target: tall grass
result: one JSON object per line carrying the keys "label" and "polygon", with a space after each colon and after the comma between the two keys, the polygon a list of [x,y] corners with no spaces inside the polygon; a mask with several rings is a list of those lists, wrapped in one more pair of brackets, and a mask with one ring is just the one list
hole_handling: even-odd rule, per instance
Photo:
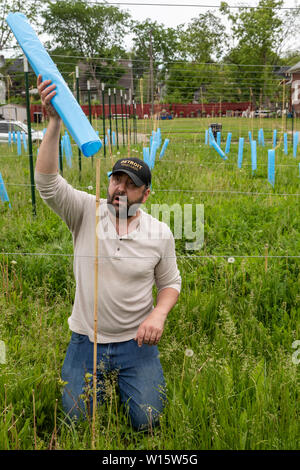
{"label": "tall grass", "polygon": [[[106,383],[107,400],[98,410],[96,449],[299,449],[299,366],[292,361],[292,342],[300,338],[299,323],[299,258],[275,256],[299,256],[299,197],[278,194],[299,194],[299,157],[294,159],[290,150],[287,157],[280,148],[276,154],[276,183],[274,189],[267,181],[267,148],[258,148],[258,171],[252,175],[249,144],[246,146],[242,170],[237,170],[237,145],[233,142],[228,161],[224,163],[215,152],[204,144],[204,120],[161,122],[162,134],[165,138],[171,129],[181,132],[184,126],[189,127],[193,134],[173,134],[165,158],[156,163],[153,173],[153,193],[146,205],[154,203],[204,204],[205,226],[204,246],[198,251],[190,253],[185,250],[184,240],[176,240],[178,263],[183,283],[179,301],[169,315],[159,348],[168,390],[168,404],[161,418],[161,426],[146,433],[134,432],[129,426],[126,411],[120,402],[115,381]],[[60,373],[70,334],[66,320],[71,312],[75,289],[72,268],[72,238],[63,222],[37,198],[37,218],[32,215],[29,186],[13,186],[29,183],[28,156],[19,157],[5,145],[0,146],[0,170],[6,183],[12,206],[0,204],[1,217],[0,244],[2,253],[47,253],[52,255],[0,255],[0,339],[6,344],[6,363],[0,365],[0,449],[89,449],[91,445],[91,425],[89,421],[73,426],[66,421],[61,405],[62,384]],[[73,168],[64,165],[64,175],[69,182],[90,192],[87,186],[95,186],[95,168],[90,159],[83,158],[81,181],[78,176],[77,156],[74,151]],[[106,172],[112,167],[109,156],[102,163],[101,196],[105,198],[107,181]],[[222,123],[238,137],[242,125],[250,121],[229,120]],[[131,154],[142,157],[142,145],[134,145]],[[127,149],[121,146],[119,156],[114,147],[114,159],[127,154]],[[192,350],[192,355],[185,355],[186,348]],[[228,257],[234,257],[234,263],[228,263]],[[242,194],[249,192],[261,193],[256,195]]]}

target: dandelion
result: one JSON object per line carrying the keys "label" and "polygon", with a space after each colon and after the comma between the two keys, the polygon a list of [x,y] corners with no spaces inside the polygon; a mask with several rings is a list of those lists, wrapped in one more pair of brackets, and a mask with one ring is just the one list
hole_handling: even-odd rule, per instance
{"label": "dandelion", "polygon": [[192,357],[194,353],[193,350],[189,349],[186,349],[185,352],[185,356],[190,357]]}
{"label": "dandelion", "polygon": [[118,150],[117,155],[120,155],[120,151],[119,152]]}
{"label": "dandelion", "polygon": [[17,263],[17,261],[13,260],[11,262],[12,265],[16,265]]}
{"label": "dandelion", "polygon": [[155,195],[155,192],[153,191],[150,193],[153,195]]}
{"label": "dandelion", "polygon": [[231,264],[235,262],[235,258],[233,257],[229,257],[227,261],[229,261],[227,262]]}
{"label": "dandelion", "polygon": [[88,186],[88,190],[93,190],[93,186]]}

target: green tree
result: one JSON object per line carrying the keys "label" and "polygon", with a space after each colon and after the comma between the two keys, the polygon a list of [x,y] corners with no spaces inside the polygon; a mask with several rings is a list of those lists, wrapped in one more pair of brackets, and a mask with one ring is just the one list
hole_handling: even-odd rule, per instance
{"label": "green tree", "polygon": [[166,27],[162,24],[147,18],[144,22],[132,22],[133,44],[133,51],[131,55],[133,62],[133,74],[135,78],[135,89],[139,78],[144,78],[144,90],[146,94],[143,99],[149,102],[151,93],[150,74],[150,67],[153,66],[153,85],[154,93],[158,90],[159,84],[164,82],[166,71],[168,67],[168,62],[174,60],[178,57],[179,40],[178,33],[176,29]]}
{"label": "green tree", "polygon": [[199,15],[186,25],[180,25],[177,30],[178,36],[178,56],[182,59],[175,64],[170,64],[168,68],[167,87],[167,95],[165,100],[174,101],[190,102],[196,99],[199,103],[211,101],[216,102],[220,100],[220,86],[218,83],[220,72],[219,67],[213,66],[215,61],[225,54],[227,45],[227,37],[224,26],[219,18],[213,12],[209,11]]}
{"label": "green tree", "polygon": [[87,65],[86,78],[92,80],[99,93],[102,81],[109,87],[114,87],[124,70],[119,64],[118,60],[126,55],[123,46],[123,40],[128,28],[130,15],[116,7],[103,4],[91,4],[86,0],[58,0],[54,3],[48,0],[46,9],[43,14],[44,20],[44,31],[50,35],[51,39],[47,44],[57,64],[65,75],[69,74],[70,70],[79,59]]}
{"label": "green tree", "polygon": [[180,50],[182,57],[188,60],[196,62],[207,63],[212,62],[224,55],[226,51],[228,38],[226,32],[225,27],[222,23],[221,19],[211,11],[208,11],[203,14],[199,14],[197,18],[192,19],[192,21],[186,25],[181,25],[178,29],[180,36]]}
{"label": "green tree", "polygon": [[280,80],[274,74],[281,64],[280,54],[287,41],[294,32],[298,24],[299,12],[294,11],[282,10],[283,0],[260,0],[256,8],[241,7],[237,12],[230,10],[227,4],[223,3],[220,8],[222,13],[226,14],[231,23],[233,45],[224,60],[228,65],[228,79],[236,89],[236,97],[240,96],[242,100],[251,98],[254,104],[263,103],[268,106],[273,98],[278,99],[279,84]]}
{"label": "green tree", "polygon": [[32,25],[37,26],[39,22],[39,13],[43,4],[42,0],[0,0],[0,54],[6,48],[10,48],[17,45],[12,32],[6,21],[7,15],[11,12],[20,12],[26,15],[28,19]]}

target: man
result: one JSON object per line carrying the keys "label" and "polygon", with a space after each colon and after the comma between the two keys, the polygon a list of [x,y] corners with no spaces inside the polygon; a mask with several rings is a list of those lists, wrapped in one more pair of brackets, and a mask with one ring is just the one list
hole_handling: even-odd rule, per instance
{"label": "man", "polygon": [[[55,84],[51,84],[50,80],[43,81],[39,75],[37,84],[40,96],[49,116],[49,123],[38,153],[35,176],[36,184],[42,198],[65,222],[72,233],[74,246],[74,272],[76,283],[76,291],[72,314],[67,321],[72,333],[62,370],[62,378],[66,383],[63,395],[63,408],[70,418],[78,418],[86,413],[83,397],[86,384],[86,373],[93,374],[94,308],[94,249],[96,232],[99,242],[98,327],[97,338],[97,377],[99,388],[99,402],[103,397],[101,389],[105,375],[113,371],[118,372],[118,386],[122,402],[128,407],[131,424],[136,429],[146,429],[149,424],[156,425],[165,404],[165,382],[157,348],[168,314],[177,301],[182,281],[176,263],[174,238],[167,225],[158,221],[138,207],[150,197],[151,171],[143,161],[136,158],[121,159],[113,167],[107,191],[107,199],[100,202],[100,223],[95,227],[95,196],[73,188],[58,173],[58,149],[60,134],[61,120],[49,101],[55,96]],[[153,308],[152,288],[155,282],[158,290],[157,303]],[[92,399],[88,397],[88,408],[91,413]]]}

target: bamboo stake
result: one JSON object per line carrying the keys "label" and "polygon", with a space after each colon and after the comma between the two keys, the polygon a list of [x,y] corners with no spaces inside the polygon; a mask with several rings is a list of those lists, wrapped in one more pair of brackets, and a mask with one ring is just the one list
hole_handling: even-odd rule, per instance
{"label": "bamboo stake", "polygon": [[97,396],[97,343],[98,321],[98,276],[99,272],[98,267],[98,256],[99,248],[97,232],[97,227],[100,220],[100,216],[99,212],[100,208],[100,159],[97,159],[96,164],[96,214],[95,241],[95,250],[94,273],[94,331],[93,372],[93,406],[92,429],[92,448],[95,449],[95,422],[96,418]]}

